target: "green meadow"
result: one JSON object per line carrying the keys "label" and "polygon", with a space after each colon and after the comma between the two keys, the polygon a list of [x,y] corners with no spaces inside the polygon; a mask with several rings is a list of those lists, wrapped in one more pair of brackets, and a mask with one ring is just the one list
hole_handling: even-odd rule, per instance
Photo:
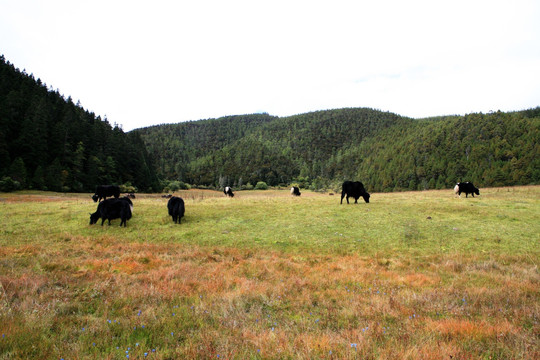
{"label": "green meadow", "polygon": [[111,226],[89,225],[89,214],[97,209],[89,194],[70,194],[43,192],[0,193],[0,359],[450,359],[540,359],[540,243],[540,186],[481,189],[480,197],[459,198],[448,190],[372,194],[370,203],[340,204],[340,195],[303,191],[301,197],[292,197],[288,190],[238,191],[232,199],[219,192],[198,189],[175,193],[185,200],[186,212],[181,224],[175,225],[167,213],[167,200],[156,194],[136,194],[133,217],[122,229],[119,218]]}

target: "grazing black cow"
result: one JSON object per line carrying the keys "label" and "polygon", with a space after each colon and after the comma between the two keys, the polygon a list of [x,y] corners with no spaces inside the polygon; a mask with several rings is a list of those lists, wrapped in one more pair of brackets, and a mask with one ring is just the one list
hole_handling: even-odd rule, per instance
{"label": "grazing black cow", "polygon": [[112,219],[121,218],[120,226],[124,225],[125,228],[127,225],[127,220],[131,219],[132,215],[132,203],[130,199],[126,197],[118,199],[107,199],[99,203],[96,212],[90,215],[90,225],[97,223],[98,219],[102,218],[102,227],[106,219],[110,225]]}
{"label": "grazing black cow", "polygon": [[345,181],[342,186],[341,203],[342,205],[343,198],[346,196],[347,203],[349,204],[349,197],[353,197],[355,200],[356,204],[358,199],[361,195],[363,197],[366,203],[369,203],[370,194],[365,190],[364,186],[361,182],[355,181],[356,182],[349,181]]}
{"label": "grazing black cow", "polygon": [[118,199],[120,195],[120,191],[119,186],[113,185],[97,185],[95,193],[92,197],[95,203],[96,202],[103,200],[101,199],[107,199],[105,198],[113,196]]}
{"label": "grazing black cow", "polygon": [[170,194],[166,194],[162,195],[162,198],[168,198],[168,199],[172,198],[172,195]]}
{"label": "grazing black cow", "polygon": [[183,199],[179,197],[174,196],[169,199],[167,206],[168,208],[168,212],[175,224],[179,224],[181,223],[181,219],[184,215],[185,211],[185,208]]}
{"label": "grazing black cow", "polygon": [[454,189],[455,194],[458,194],[460,198],[462,192],[466,193],[466,197],[468,197],[468,194],[472,194],[474,198],[474,194],[479,195],[479,189],[474,186],[473,183],[469,182],[460,182],[462,183],[457,183]]}
{"label": "grazing black cow", "polygon": [[224,188],[224,194],[229,197],[234,197],[234,193],[233,193],[231,188],[227,186],[227,187]]}
{"label": "grazing black cow", "polygon": [[297,186],[293,186],[290,191],[291,193],[291,195],[298,196],[302,195],[301,194],[301,193],[298,187]]}
{"label": "grazing black cow", "polygon": [[127,193],[125,196],[132,199],[135,199],[136,197],[134,193]]}

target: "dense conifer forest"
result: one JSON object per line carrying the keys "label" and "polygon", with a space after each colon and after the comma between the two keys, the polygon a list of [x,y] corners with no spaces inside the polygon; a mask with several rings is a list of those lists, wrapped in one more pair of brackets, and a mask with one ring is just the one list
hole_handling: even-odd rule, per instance
{"label": "dense conifer forest", "polygon": [[57,91],[50,89],[40,80],[18,69],[0,56],[0,191],[7,191],[19,189],[31,189],[75,192],[94,191],[96,184],[113,184],[123,185],[131,190],[135,188],[141,191],[159,190],[159,184],[154,168],[150,166],[148,155],[138,133],[125,133],[117,126],[111,126],[109,122],[73,103],[71,97],[65,98]]}
{"label": "dense conifer forest", "polygon": [[286,117],[278,117],[267,114],[243,115],[148,127],[127,132],[83,108],[25,72],[17,69],[0,56],[0,191],[31,189],[62,191],[92,191],[96,184],[117,184],[143,191],[159,191],[191,186],[217,188],[229,185],[236,189],[249,189],[259,184],[274,186],[287,186],[293,183],[314,190],[338,190],[343,180],[361,180],[369,191],[394,191],[450,188],[458,181],[472,181],[479,187],[540,184],[540,107],[524,111],[479,113],[462,116],[446,116],[418,120],[368,108],[350,108],[320,111]]}
{"label": "dense conifer forest", "polygon": [[418,120],[402,117],[391,113],[362,108],[351,108],[316,112],[281,118],[258,114],[151,127],[137,130],[143,139],[154,163],[158,165],[158,174],[163,178],[202,186],[219,187],[227,185],[237,188],[247,188],[261,181],[271,186],[285,186],[292,183],[315,190],[338,189],[344,179],[360,180],[372,191],[420,190],[449,188],[459,181],[471,181],[481,187],[515,185],[538,184],[540,179],[540,108],[509,113],[497,112],[441,117]]}

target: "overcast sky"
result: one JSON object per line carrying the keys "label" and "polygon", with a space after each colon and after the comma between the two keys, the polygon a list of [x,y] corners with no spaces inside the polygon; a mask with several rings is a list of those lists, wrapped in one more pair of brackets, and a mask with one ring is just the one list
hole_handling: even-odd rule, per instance
{"label": "overcast sky", "polygon": [[518,110],[540,106],[540,0],[439,1],[433,0],[310,1],[210,0],[171,1],[67,0],[0,0],[0,54],[16,66],[77,101],[86,109],[122,126],[125,131],[152,125],[260,112],[284,116],[320,110],[348,107],[368,107],[416,118],[439,115]]}

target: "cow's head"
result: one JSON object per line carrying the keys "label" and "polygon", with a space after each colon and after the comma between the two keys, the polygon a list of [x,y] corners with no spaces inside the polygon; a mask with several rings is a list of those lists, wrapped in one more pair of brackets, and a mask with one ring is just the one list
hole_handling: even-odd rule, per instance
{"label": "cow's head", "polygon": [[99,196],[96,194],[95,193],[92,197],[93,201],[96,202],[98,201]]}
{"label": "cow's head", "polygon": [[362,196],[363,197],[365,202],[368,203],[369,203],[370,195],[369,193],[365,192],[364,193]]}
{"label": "cow's head", "polygon": [[479,191],[479,190],[480,189],[476,188],[475,187],[474,192],[477,196],[478,195],[480,194]]}
{"label": "cow's head", "polygon": [[91,214],[90,215],[90,225],[97,223],[97,222],[100,217],[96,211],[95,213]]}

